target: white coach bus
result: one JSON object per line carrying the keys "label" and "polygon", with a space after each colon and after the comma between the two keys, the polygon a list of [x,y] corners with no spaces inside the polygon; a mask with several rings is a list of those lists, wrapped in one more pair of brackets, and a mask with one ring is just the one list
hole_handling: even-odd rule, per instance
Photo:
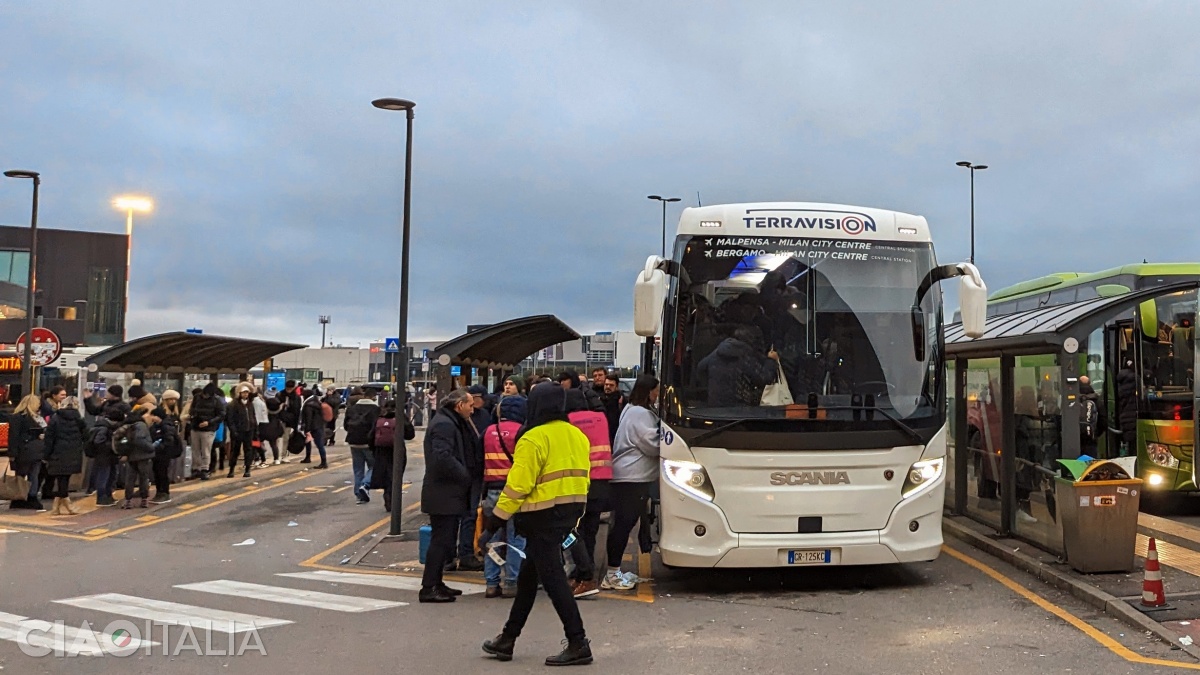
{"label": "white coach bus", "polygon": [[940,281],[961,276],[960,298],[968,335],[982,335],[987,289],[974,265],[937,265],[928,225],[923,217],[871,208],[819,203],[755,203],[688,208],[682,212],[671,259],[649,258],[635,285],[635,332],[646,337],[661,335],[660,368],[661,458],[659,540],[664,565],[682,567],[755,567],[903,563],[936,559],[941,548],[947,423]]}

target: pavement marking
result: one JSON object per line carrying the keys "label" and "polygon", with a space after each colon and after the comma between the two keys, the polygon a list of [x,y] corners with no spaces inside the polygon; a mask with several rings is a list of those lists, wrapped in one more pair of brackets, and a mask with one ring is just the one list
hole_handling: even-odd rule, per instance
{"label": "pavement marking", "polygon": [[344,486],[333,490],[333,493],[339,493],[349,489],[354,486]]}
{"label": "pavement marking", "polygon": [[189,510],[194,508],[198,505],[191,503],[180,504],[177,508],[181,510]]}
{"label": "pavement marking", "polygon": [[[294,573],[281,573],[276,576],[334,583],[342,583],[412,591],[419,591],[422,587],[421,581],[415,577],[395,576],[387,576],[320,570],[315,571]],[[464,596],[483,593],[487,586],[481,584],[452,581],[448,581],[447,585],[463,592]]]}
{"label": "pavement marking", "polygon": [[148,619],[159,624],[184,626],[221,633],[236,633],[293,623],[292,621],[144,598],[114,593],[107,593],[53,601],[57,603],[114,614]]}
{"label": "pavement marking", "polygon": [[943,544],[942,551],[959,561],[981,572],[1022,597],[1081,631],[1116,655],[1130,662],[1190,670],[1200,670],[1200,664],[1179,662],[1146,657],[1136,653],[1088,623],[1072,614],[1068,610],[1052,603],[1026,588],[1015,580],[1010,578],[983,562],[965,553]]}
{"label": "pavement marking", "polygon": [[147,522],[145,523],[152,522],[158,520],[161,516],[153,515],[147,515],[136,518],[137,521],[142,522]]}
{"label": "pavement marking", "polygon": [[374,599],[258,584],[229,580],[214,580],[214,581],[177,585],[175,588],[288,604],[312,607],[320,609],[345,612],[363,612],[409,605],[408,603]]}
{"label": "pavement marking", "polygon": [[19,533],[19,530],[5,529],[0,529],[0,534],[6,534]]}
{"label": "pavement marking", "polygon": [[104,628],[99,626],[90,630],[84,630],[61,623],[53,623],[0,612],[0,640],[6,640],[42,650],[52,650],[48,654],[60,649],[67,656],[103,656],[106,652],[104,645],[112,645],[111,652],[139,649],[156,646],[160,643],[140,640],[131,636],[129,644],[119,650],[112,643],[110,636],[96,632]]}

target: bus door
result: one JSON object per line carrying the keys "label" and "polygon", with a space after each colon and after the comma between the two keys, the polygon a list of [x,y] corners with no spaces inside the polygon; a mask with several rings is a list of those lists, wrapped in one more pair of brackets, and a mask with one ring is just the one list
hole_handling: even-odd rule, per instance
{"label": "bus door", "polygon": [[1118,416],[1117,374],[1126,358],[1132,359],[1132,354],[1128,350],[1127,332],[1132,331],[1132,322],[1122,322],[1104,326],[1104,382],[1103,391],[1098,391],[1104,402],[1106,417],[1106,429],[1100,440],[1101,457],[1108,459],[1122,456],[1121,431],[1119,427]]}

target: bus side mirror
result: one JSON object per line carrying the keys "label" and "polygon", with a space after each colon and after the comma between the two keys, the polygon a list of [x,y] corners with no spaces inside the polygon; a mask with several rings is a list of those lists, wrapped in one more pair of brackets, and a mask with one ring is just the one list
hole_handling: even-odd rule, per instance
{"label": "bus side mirror", "polygon": [[972,263],[960,263],[958,267],[962,273],[959,294],[963,329],[965,334],[971,338],[980,338],[986,330],[987,288],[978,270]]}
{"label": "bus side mirror", "polygon": [[662,260],[659,256],[650,256],[647,260],[645,268],[638,276],[634,289],[634,330],[637,335],[643,337],[654,337],[659,333],[667,284],[666,275],[659,267]]}

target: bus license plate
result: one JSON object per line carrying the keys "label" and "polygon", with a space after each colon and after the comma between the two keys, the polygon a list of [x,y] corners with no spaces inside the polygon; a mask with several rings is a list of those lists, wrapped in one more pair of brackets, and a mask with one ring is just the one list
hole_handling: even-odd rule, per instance
{"label": "bus license plate", "polygon": [[828,564],[832,562],[832,549],[816,549],[814,550],[792,550],[788,551],[788,564],[793,565],[805,565]]}

